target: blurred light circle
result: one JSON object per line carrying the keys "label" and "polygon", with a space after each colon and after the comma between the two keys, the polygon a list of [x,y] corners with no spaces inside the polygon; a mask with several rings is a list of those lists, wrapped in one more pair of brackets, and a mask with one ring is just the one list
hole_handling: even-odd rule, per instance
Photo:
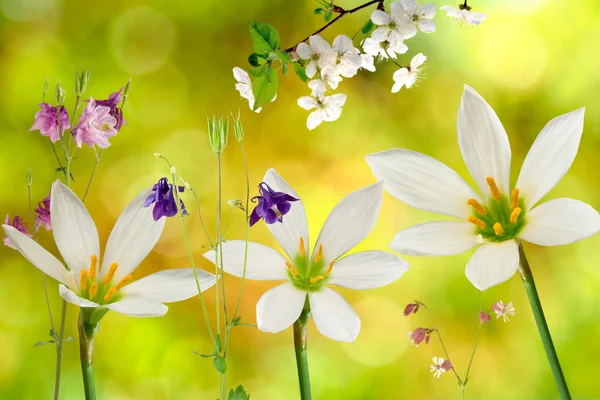
{"label": "blurred light circle", "polygon": [[141,6],[130,9],[118,17],[115,22],[112,31],[111,40],[114,53],[117,62],[122,69],[133,75],[140,75],[152,72],[162,67],[168,59],[173,49],[175,37],[175,27],[167,15],[153,8],[145,6]]}
{"label": "blurred light circle", "polygon": [[7,18],[16,21],[31,21],[43,18],[48,18],[49,14],[54,16],[57,6],[56,0],[0,0],[0,8]]}

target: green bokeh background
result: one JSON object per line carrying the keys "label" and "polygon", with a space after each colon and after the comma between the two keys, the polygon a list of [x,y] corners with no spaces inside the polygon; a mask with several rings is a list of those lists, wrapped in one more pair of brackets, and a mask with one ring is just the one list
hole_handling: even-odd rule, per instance
{"label": "green bokeh background", "polygon": [[[315,238],[329,211],[343,196],[375,181],[362,156],[393,147],[404,147],[432,155],[468,177],[456,140],[456,114],[464,83],[473,86],[495,108],[511,139],[513,183],[528,149],[545,123],[556,116],[586,105],[585,131],[574,166],[547,198],[573,197],[600,209],[598,162],[600,147],[599,57],[600,7],[594,0],[581,0],[574,5],[557,0],[472,1],[472,5],[490,16],[484,24],[473,29],[454,26],[438,11],[436,33],[407,40],[409,52],[400,59],[405,65],[418,51],[428,55],[426,76],[416,88],[391,95],[393,64],[381,65],[376,73],[363,72],[341,84],[338,91],[349,95],[341,119],[310,132],[304,127],[308,113],[296,106],[296,100],[310,91],[293,73],[281,81],[278,99],[259,114],[252,113],[233,88],[232,66],[243,66],[251,48],[246,22],[257,19],[278,27],[283,46],[289,46],[324,24],[319,16],[313,16],[314,1],[220,1],[214,0],[146,1],[0,0],[0,212],[28,216],[25,172],[33,169],[33,202],[43,199],[57,175],[49,141],[35,132],[29,132],[46,77],[68,88],[68,104],[73,108],[72,79],[75,71],[86,67],[93,75],[87,94],[102,99],[132,78],[133,83],[125,114],[128,123],[104,154],[88,203],[104,243],[119,213],[135,194],[168,172],[164,164],[151,155],[158,151],[169,158],[200,195],[209,229],[214,232],[216,213],[216,163],[207,143],[205,116],[242,110],[252,186],[259,183],[266,169],[274,167],[302,196],[309,218],[311,236]],[[314,399],[458,399],[460,390],[451,373],[434,380],[429,370],[432,356],[443,356],[438,340],[415,348],[409,345],[405,332],[429,323],[423,312],[405,319],[402,307],[417,298],[432,309],[456,368],[464,374],[475,337],[480,296],[463,274],[469,254],[443,258],[406,257],[412,268],[398,281],[382,289],[360,292],[339,289],[362,318],[362,332],[354,344],[340,344],[322,337],[310,322],[309,353]],[[211,351],[197,298],[172,305],[164,318],[138,319],[111,313],[104,318],[96,343],[95,366],[99,399],[216,399],[218,378],[210,362],[191,353]],[[600,319],[600,239],[596,237],[568,246],[552,248],[525,245],[570,389],[576,399],[599,399]],[[55,355],[52,346],[32,347],[37,341],[46,340],[49,327],[39,272],[12,249],[1,247],[0,252],[0,399],[51,399]],[[518,276],[483,293],[481,300],[487,309],[497,300],[513,301],[517,315],[507,324],[497,321],[484,326],[467,392],[470,399],[549,399],[558,397],[522,284]],[[275,335],[238,327],[233,333],[229,375],[231,385],[243,384],[257,400],[298,398],[291,329]],[[436,217],[413,209],[386,194],[379,223],[358,249],[385,249],[398,230]],[[171,219],[159,244],[134,275],[139,278],[159,269],[189,267],[179,225]],[[224,199],[244,198],[244,175],[239,148],[232,139],[224,157]],[[77,343],[65,344],[62,399],[82,399]],[[76,192],[82,196],[94,163],[94,152],[88,148],[79,151],[73,164]],[[256,301],[273,283],[247,282],[241,311],[245,322],[254,323]],[[345,17],[323,36],[330,41],[339,33],[353,34],[367,19],[371,10]],[[201,257],[206,245],[197,218],[188,219],[196,258],[202,268],[213,268]],[[277,246],[261,223],[251,230],[252,241]],[[242,212],[234,211],[229,238],[243,238]],[[69,304],[66,334],[76,336],[77,309]],[[234,303],[240,280],[226,277],[230,305]],[[49,281],[52,309],[58,315],[60,304],[55,281]],[[40,234],[41,244],[57,254],[50,232]],[[357,0],[340,0],[346,9],[359,4]],[[208,306],[214,309],[214,291],[207,291]],[[190,212],[197,213],[187,197]]]}

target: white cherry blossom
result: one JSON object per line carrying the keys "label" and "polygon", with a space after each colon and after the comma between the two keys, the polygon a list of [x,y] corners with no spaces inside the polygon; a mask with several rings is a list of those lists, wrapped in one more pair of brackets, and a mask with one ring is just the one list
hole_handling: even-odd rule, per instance
{"label": "white cherry blossom", "polygon": [[426,60],[426,56],[420,53],[413,57],[410,64],[410,68],[402,68],[398,70],[393,74],[394,84],[391,91],[393,93],[397,93],[403,87],[409,89],[416,83],[418,79],[420,74],[424,68],[423,64]]}
{"label": "white cherry blossom", "polygon": [[433,20],[436,11],[434,4],[428,4],[418,5],[416,0],[400,0],[405,17],[410,23],[405,29],[405,33],[404,38],[407,39],[415,36],[417,32],[416,26],[418,26],[421,31],[425,33],[432,33],[436,30],[436,26]]}
{"label": "white cherry blossom", "polygon": [[487,17],[486,13],[476,12],[471,12],[471,7],[463,8],[456,8],[452,6],[442,6],[440,9],[446,12],[448,17],[453,21],[459,24],[459,25],[472,26],[480,25]]}
{"label": "white cherry blossom", "polygon": [[317,127],[324,121],[329,122],[337,120],[341,116],[342,108],[346,100],[346,94],[334,94],[326,97],[323,81],[317,80],[313,81],[309,82],[309,87],[314,90],[311,96],[305,96],[298,99],[298,105],[306,110],[316,109],[308,116],[307,123],[307,128],[311,130]]}
{"label": "white cherry blossom", "polygon": [[296,52],[301,59],[309,61],[305,68],[306,75],[311,79],[317,72],[317,68],[322,69],[329,65],[335,65],[336,62],[337,52],[331,48],[330,44],[318,35],[314,35],[309,38],[308,44],[303,42],[299,44],[296,49]]}
{"label": "white cherry blossom", "polygon": [[355,48],[351,38],[345,35],[338,35],[334,40],[332,48],[336,52],[337,58],[337,70],[342,77],[349,78],[355,76],[362,64],[362,60],[359,49]]}
{"label": "white cherry blossom", "polygon": [[371,36],[374,40],[379,41],[401,42],[410,35],[415,24],[408,18],[402,5],[400,2],[392,2],[390,5],[390,12],[389,14],[381,10],[375,10],[371,15],[371,20],[378,28],[373,31]]}

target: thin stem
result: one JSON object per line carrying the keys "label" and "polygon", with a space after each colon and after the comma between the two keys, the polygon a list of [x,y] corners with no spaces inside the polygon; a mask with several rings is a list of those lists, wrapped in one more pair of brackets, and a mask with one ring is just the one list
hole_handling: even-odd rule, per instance
{"label": "thin stem", "polygon": [[80,340],[80,359],[83,378],[85,398],[87,400],[94,400],[96,399],[93,369],[93,361],[94,339],[98,328],[98,324],[86,322],[84,317],[85,309],[82,308],[80,314],[78,324],[78,328]]}
{"label": "thin stem", "polygon": [[[478,328],[474,345],[470,359],[468,365],[466,372],[465,377],[463,384],[463,391],[464,393],[464,388],[469,378],[469,374],[474,358],[475,353],[477,348],[481,330],[482,328],[483,323],[479,320]],[[479,292],[480,303],[479,308],[481,311],[483,306],[482,299],[482,292]]]}
{"label": "thin stem", "polygon": [[519,269],[532,309],[540,335],[554,378],[556,384],[562,400],[570,400],[571,398],[568,388],[551,336],[543,311],[540,299],[537,291],[532,272],[526,257],[521,243],[519,245],[520,265]]}
{"label": "thin stem", "polygon": [[96,158],[96,162],[93,169],[92,174],[88,183],[82,202],[85,202],[91,188],[93,182],[100,163],[102,155],[105,149],[101,149],[99,153],[97,154]]}
{"label": "thin stem", "polygon": [[[220,309],[218,299],[219,301],[219,285],[220,283],[223,306],[223,314],[225,326],[227,327],[229,323],[227,312],[225,285],[223,278],[224,277],[223,264],[223,253],[222,249],[223,237],[221,222],[222,183],[221,158],[221,153],[217,154],[218,174],[217,224],[217,237],[215,253],[217,255],[216,260],[216,265],[217,277],[216,281],[217,285],[216,289],[217,326],[218,331],[220,331],[220,322],[219,313]],[[226,391],[227,387],[226,380],[226,372],[220,375],[220,382],[222,399],[226,399]],[[226,328],[225,336],[225,342],[228,342],[228,329]]]}
{"label": "thin stem", "polygon": [[[75,116],[76,116],[78,109],[80,103],[81,95],[77,95],[74,109],[71,119],[70,126],[71,126],[71,130],[74,125]],[[69,135],[68,144],[68,150],[70,154],[71,147],[72,135]]]}
{"label": "thin stem", "polygon": [[403,68],[408,68],[401,65],[397,62],[395,58],[394,58],[388,53],[387,49],[383,49],[385,53],[392,62],[397,66],[402,69]]}
{"label": "thin stem", "polygon": [[68,181],[68,178],[66,174],[66,170],[63,166],[61,161],[56,150],[55,143],[51,143],[53,152],[57,161],[59,165],[60,170],[62,171],[65,177],[65,181]]}
{"label": "thin stem", "polygon": [[308,323],[311,313],[308,298],[305,303],[304,308],[300,316],[293,326],[294,334],[294,343],[297,366],[301,400],[311,400],[311,393],[309,371],[307,356],[307,343]]}
{"label": "thin stem", "polygon": [[64,340],[64,335],[66,316],[67,303],[64,299],[62,302],[61,316],[60,325],[60,331],[56,340],[56,347],[57,351],[56,366],[55,389],[55,393],[54,398],[58,400],[60,386],[61,374],[62,353]]}

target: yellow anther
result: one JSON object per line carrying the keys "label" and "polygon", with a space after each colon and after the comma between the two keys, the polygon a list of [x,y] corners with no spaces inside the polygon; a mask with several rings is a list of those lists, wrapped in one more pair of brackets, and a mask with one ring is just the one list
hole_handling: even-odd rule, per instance
{"label": "yellow anther", "polygon": [[105,302],[110,300],[117,291],[114,287],[109,289],[103,299]]}
{"label": "yellow anther", "polygon": [[470,206],[481,215],[484,216],[485,216],[487,212],[485,208],[475,199],[472,198],[467,201],[467,204]]}
{"label": "yellow anther", "polygon": [[91,280],[94,280],[96,276],[97,266],[98,261],[98,257],[96,255],[92,255],[91,258],[90,269],[89,276]]}
{"label": "yellow anther", "polygon": [[300,237],[300,253],[303,257],[304,256],[306,251],[305,250],[305,246],[304,242],[303,237]]}
{"label": "yellow anther", "polygon": [[501,236],[504,232],[504,230],[501,224],[497,222],[493,226],[494,231],[496,235],[497,236]]}
{"label": "yellow anther", "polygon": [[87,284],[88,272],[86,269],[82,269],[81,273],[80,274],[80,289],[81,291],[85,291],[87,287]]}
{"label": "yellow anther", "polygon": [[314,284],[321,280],[325,279],[324,276],[320,275],[310,279],[310,283],[313,284]]}
{"label": "yellow anther", "polygon": [[518,207],[519,197],[519,190],[520,189],[516,188],[511,192],[511,210],[513,210],[517,208]]}
{"label": "yellow anther", "polygon": [[510,216],[510,221],[513,225],[514,224],[516,223],[521,212],[522,211],[521,208],[517,207],[512,211],[512,212]]}
{"label": "yellow anther", "polygon": [[324,273],[326,274],[324,275],[328,275],[331,271],[333,268],[333,267],[335,260],[333,260],[329,265],[327,269],[326,269]]}
{"label": "yellow anther", "polygon": [[293,276],[297,276],[297,272],[293,265],[288,261],[285,262],[285,263],[288,269],[289,269]]}
{"label": "yellow anther", "polygon": [[482,229],[484,229],[486,226],[485,222],[473,216],[469,216],[467,219],[467,221],[477,226]]}
{"label": "yellow anther", "polygon": [[126,285],[133,279],[132,275],[127,275],[121,279],[114,287],[117,291],[121,289]]}
{"label": "yellow anther", "polygon": [[89,299],[91,300],[96,296],[98,288],[98,284],[95,282],[93,282],[90,287],[89,294]]}
{"label": "yellow anther", "polygon": [[321,244],[319,244],[318,250],[315,258],[315,262],[319,262],[321,259],[323,255],[323,245]]}
{"label": "yellow anther", "polygon": [[500,192],[498,187],[496,184],[495,180],[491,177],[487,177],[486,180],[491,192],[494,199],[499,200],[500,198]]}
{"label": "yellow anther", "polygon": [[108,272],[104,278],[104,281],[103,279],[104,284],[109,284],[112,280],[118,267],[118,262],[117,264],[116,262],[111,264]]}

